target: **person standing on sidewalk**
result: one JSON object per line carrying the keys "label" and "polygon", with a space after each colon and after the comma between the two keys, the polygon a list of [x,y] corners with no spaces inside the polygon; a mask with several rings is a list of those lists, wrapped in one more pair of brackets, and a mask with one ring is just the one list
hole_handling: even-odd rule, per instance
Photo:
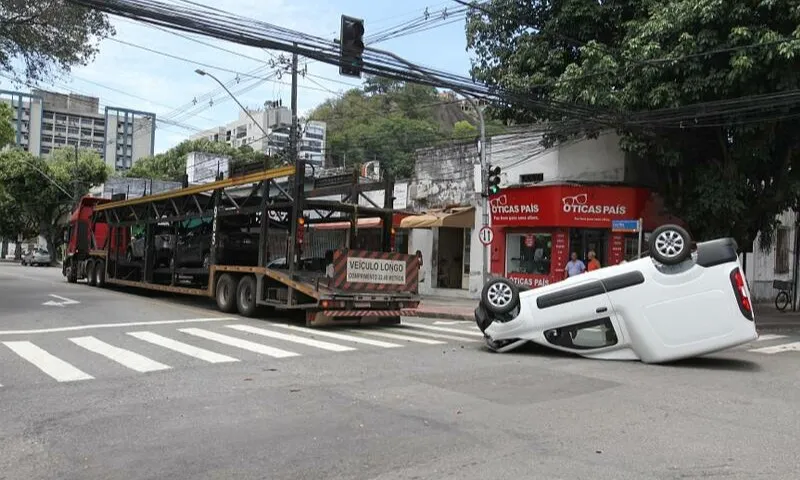
{"label": "person standing on sidewalk", "polygon": [[596,254],[592,249],[588,253],[588,260],[587,271],[592,271],[601,268],[601,264],[598,259],[597,261]]}
{"label": "person standing on sidewalk", "polygon": [[584,263],[580,260],[578,258],[577,252],[573,252],[571,255],[571,260],[567,262],[565,269],[568,277],[584,273],[586,269]]}

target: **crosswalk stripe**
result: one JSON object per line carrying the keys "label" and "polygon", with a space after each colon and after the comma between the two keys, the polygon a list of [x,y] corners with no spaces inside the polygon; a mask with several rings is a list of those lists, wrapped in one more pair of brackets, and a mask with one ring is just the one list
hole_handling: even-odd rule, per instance
{"label": "crosswalk stripe", "polygon": [[144,341],[156,345],[211,363],[217,363],[238,362],[238,359],[171,339],[148,331],[141,331],[139,332],[128,332],[127,334]]}
{"label": "crosswalk stripe", "polygon": [[290,334],[286,334],[246,325],[227,325],[228,328],[263,336],[296,343],[335,352],[339,352],[352,351],[356,350],[355,348],[336,344]]}
{"label": "crosswalk stripe", "polygon": [[187,328],[185,329],[179,329],[179,331],[195,336],[203,338],[257,353],[277,358],[283,358],[300,356],[300,354],[276,348],[226,335],[197,328]]}
{"label": "crosswalk stripe", "polygon": [[747,350],[750,352],[758,353],[771,354],[779,353],[789,351],[800,351],[800,342],[794,342],[779,345]]}
{"label": "crosswalk stripe", "polygon": [[281,325],[275,324],[273,326],[310,334],[347,341],[384,348],[394,348],[403,347],[402,345],[355,336],[347,335],[328,331],[324,331],[317,329],[313,329],[291,325]]}
{"label": "crosswalk stripe", "polygon": [[[436,345],[445,344],[446,342],[435,340],[424,339],[422,338],[404,335],[389,333],[365,330],[359,330],[358,333],[374,336],[398,340],[402,340],[412,342],[425,344],[432,345]],[[354,330],[350,332],[356,333]]]}
{"label": "crosswalk stripe", "polygon": [[66,382],[93,379],[93,377],[51,354],[30,342],[26,341],[11,341],[3,343],[18,355],[31,363],[45,373],[59,382]]}
{"label": "crosswalk stripe", "polygon": [[468,331],[463,329],[459,329],[443,327],[439,327],[414,323],[404,323],[403,325],[413,328],[423,329],[427,330],[461,334],[475,336],[483,338],[483,333],[476,331]]}
{"label": "crosswalk stripe", "polygon": [[69,338],[70,341],[88,350],[103,356],[137,372],[143,373],[170,369],[171,367],[131,351],[111,345],[91,336]]}
{"label": "crosswalk stripe", "polygon": [[775,340],[783,338],[787,338],[786,337],[785,335],[769,334],[764,334],[766,335],[761,335],[754,341],[766,341]]}
{"label": "crosswalk stripe", "polygon": [[403,331],[410,332],[414,335],[434,338],[438,338],[446,340],[450,340],[464,342],[479,342],[479,339],[471,338],[461,337],[439,333],[428,332],[410,328],[404,327],[395,328],[389,329],[383,329],[386,330]]}

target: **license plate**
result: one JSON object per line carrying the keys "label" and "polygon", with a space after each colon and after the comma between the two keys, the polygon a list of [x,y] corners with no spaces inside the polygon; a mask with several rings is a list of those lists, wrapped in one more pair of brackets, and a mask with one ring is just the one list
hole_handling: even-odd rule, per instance
{"label": "license plate", "polygon": [[371,307],[371,303],[369,302],[354,302],[354,308],[367,308]]}

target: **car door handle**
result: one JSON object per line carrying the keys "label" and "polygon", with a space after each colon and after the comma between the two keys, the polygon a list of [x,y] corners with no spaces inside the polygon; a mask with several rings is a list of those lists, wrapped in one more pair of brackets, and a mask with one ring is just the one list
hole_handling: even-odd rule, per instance
{"label": "car door handle", "polygon": [[608,311],[607,307],[599,307],[596,309],[596,313],[603,313]]}

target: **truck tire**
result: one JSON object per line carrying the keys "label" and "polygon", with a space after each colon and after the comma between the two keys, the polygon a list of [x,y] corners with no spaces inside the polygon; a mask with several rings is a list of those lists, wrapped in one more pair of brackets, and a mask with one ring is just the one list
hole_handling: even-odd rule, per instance
{"label": "truck tire", "polygon": [[87,284],[90,286],[96,286],[96,280],[94,272],[95,270],[95,263],[92,259],[86,262],[86,274]]}
{"label": "truck tire", "polygon": [[242,316],[249,317],[253,317],[257,309],[256,296],[257,281],[253,275],[245,275],[239,280],[236,295],[236,304],[238,311]]}
{"label": "truck tire", "polygon": [[227,273],[222,274],[217,282],[215,295],[217,305],[220,311],[227,313],[233,313],[237,307],[236,296],[237,286],[235,278],[231,275]]}
{"label": "truck tire", "polygon": [[69,262],[65,262],[64,275],[67,279],[68,283],[77,283],[78,277],[77,273],[77,269],[73,261],[70,260]]}
{"label": "truck tire", "polygon": [[95,263],[95,283],[97,287],[103,288],[105,285],[105,262],[101,260]]}

